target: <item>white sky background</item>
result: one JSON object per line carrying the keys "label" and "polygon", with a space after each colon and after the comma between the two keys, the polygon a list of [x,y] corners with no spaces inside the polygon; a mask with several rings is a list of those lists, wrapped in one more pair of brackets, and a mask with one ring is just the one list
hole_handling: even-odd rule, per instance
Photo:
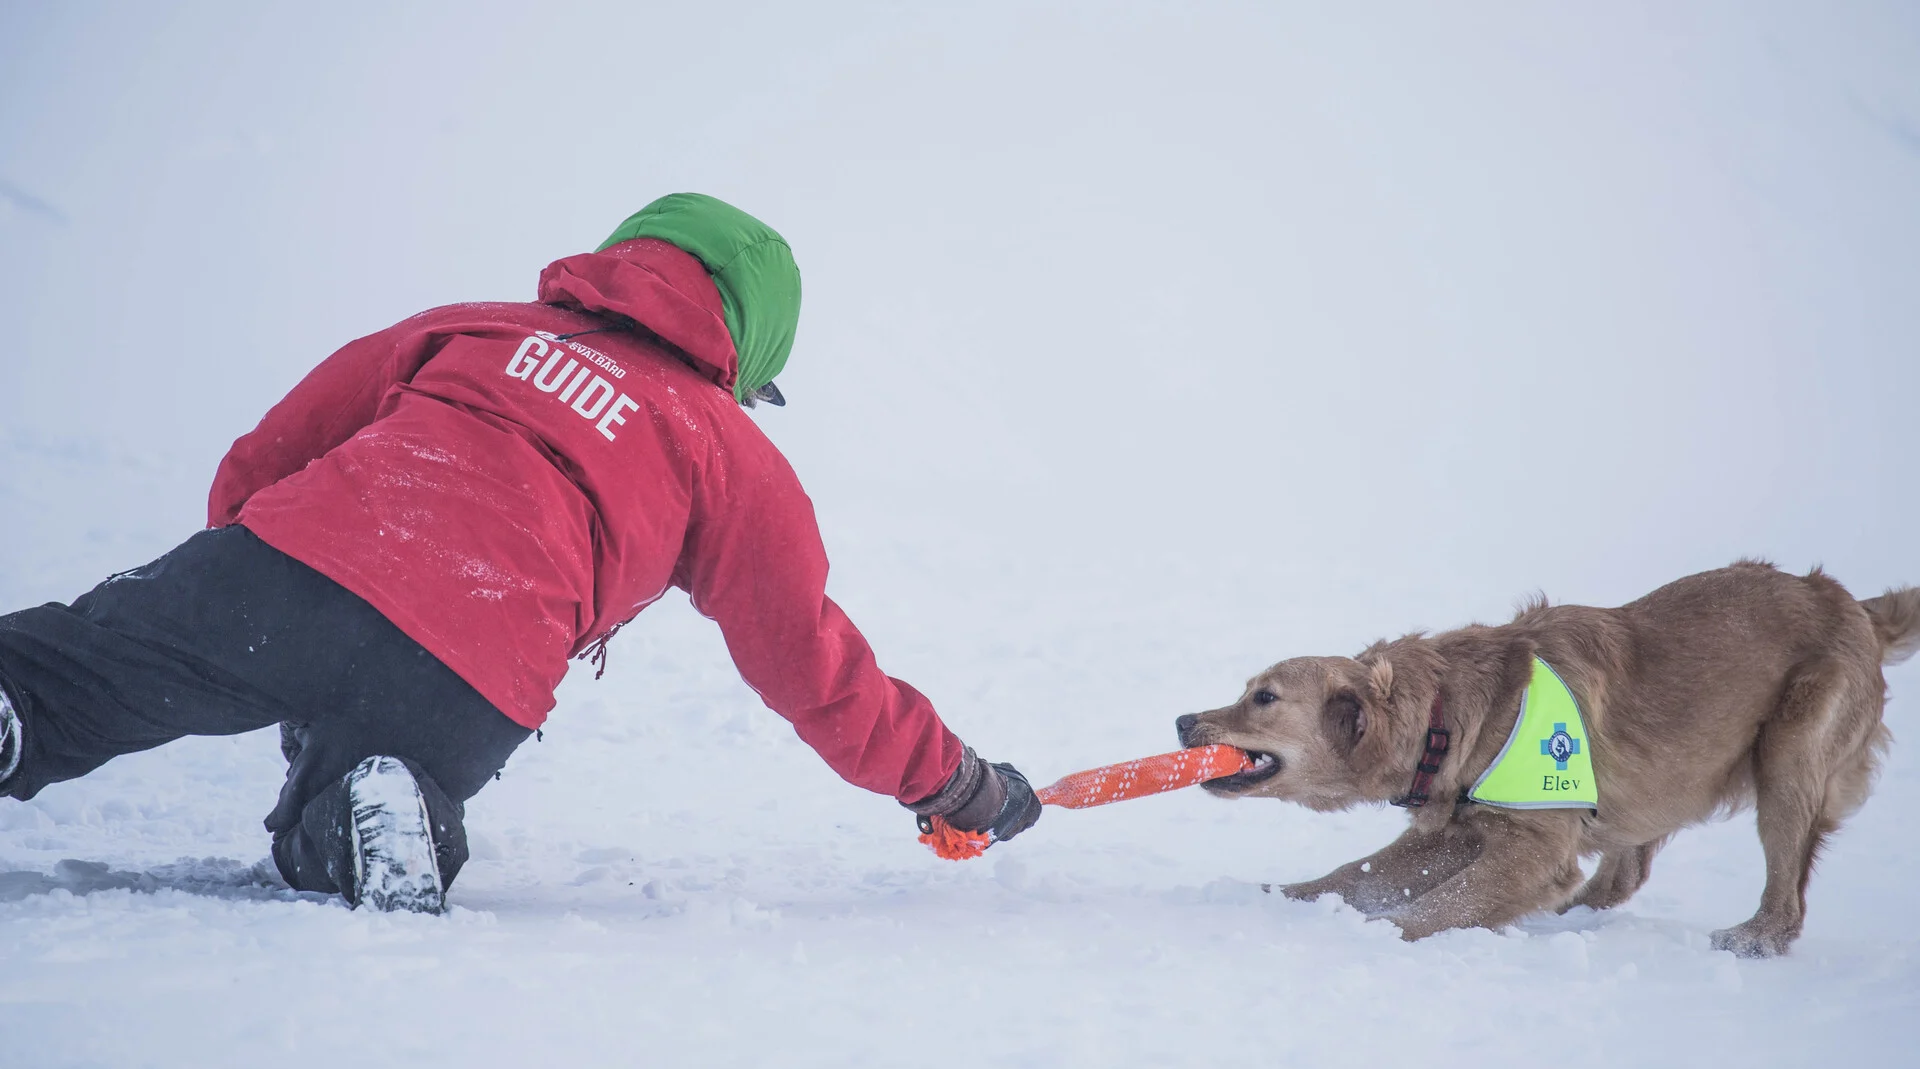
{"label": "white sky background", "polygon": [[[10,3],[0,15],[0,437],[12,450],[17,536],[0,542],[7,602],[71,597],[100,574],[156,555],[200,524],[204,488],[223,447],[334,346],[423,308],[464,299],[528,299],[541,265],[595,244],[626,214],[665,191],[707,190],[762,216],[791,239],[808,287],[783,410],[760,417],[817,498],[832,550],[875,532],[910,545],[918,528],[963,533],[978,547],[922,562],[926,587],[904,590],[849,551],[835,553],[841,593],[902,624],[981,582],[1041,589],[1077,568],[1103,568],[1117,587],[1201,584],[1181,605],[1274,613],[1286,624],[1248,642],[1249,669],[1288,653],[1347,651],[1381,633],[1494,616],[1536,586],[1559,600],[1615,604],[1682,574],[1758,553],[1797,570],[1822,561],[1859,594],[1920,577],[1915,413],[1920,377],[1920,11],[1907,4],[1093,6],[913,5],[332,5],[319,9]],[[53,491],[27,484],[76,456],[124,463]]]}

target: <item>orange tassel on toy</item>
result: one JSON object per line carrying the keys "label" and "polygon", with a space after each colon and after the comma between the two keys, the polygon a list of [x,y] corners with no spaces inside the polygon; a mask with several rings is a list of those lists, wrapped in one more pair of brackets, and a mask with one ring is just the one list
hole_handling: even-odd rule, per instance
{"label": "orange tassel on toy", "polygon": [[980,856],[990,844],[991,840],[986,833],[964,831],[953,826],[944,817],[934,816],[924,822],[919,841],[931,848],[938,857],[949,860],[965,860]]}

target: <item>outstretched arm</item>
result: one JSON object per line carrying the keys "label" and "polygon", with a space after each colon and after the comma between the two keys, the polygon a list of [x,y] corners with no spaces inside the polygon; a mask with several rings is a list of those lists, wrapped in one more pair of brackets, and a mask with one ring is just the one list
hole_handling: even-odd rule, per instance
{"label": "outstretched arm", "polygon": [[964,748],[924,696],[908,684],[883,674],[859,629],[825,593],[828,565],[811,504],[790,469],[768,442],[763,458],[720,474],[699,488],[679,578],[697,610],[719,623],[733,660],[746,681],[844,780],[910,804],[938,794],[961,766]]}

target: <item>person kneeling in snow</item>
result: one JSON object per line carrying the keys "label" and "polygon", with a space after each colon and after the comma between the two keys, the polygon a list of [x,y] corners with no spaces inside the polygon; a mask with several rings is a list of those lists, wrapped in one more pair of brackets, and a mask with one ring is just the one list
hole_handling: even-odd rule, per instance
{"label": "person kneeling in snow", "polygon": [[742,408],[785,402],[772,382],[788,358],[800,306],[800,277],[784,239],[755,218],[709,196],[676,193],[628,218],[598,251],[557,260],[540,275],[537,303],[462,304],[428,311],[342,348],[302,380],[222,461],[209,500],[209,527],[150,565],[110,578],[69,606],[52,604],[0,617],[0,792],[22,800],[120,756],[189,735],[235,734],[280,722],[290,770],[267,825],[278,870],[294,889],[340,893],[353,905],[435,912],[467,856],[462,808],[548,715],[569,657],[603,656],[611,634],[674,586],[720,626],[741,676],[844,778],[960,828],[1007,840],[1033,824],[1041,808],[1020,772],[976,757],[911,686],[882,674],[861,634],[824,591],[828,567],[810,502],[785,460]]}

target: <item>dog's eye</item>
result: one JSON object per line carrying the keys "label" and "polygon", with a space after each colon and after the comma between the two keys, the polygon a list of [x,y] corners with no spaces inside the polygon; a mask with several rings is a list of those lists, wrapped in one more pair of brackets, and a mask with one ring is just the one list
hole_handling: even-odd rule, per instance
{"label": "dog's eye", "polygon": [[1278,697],[1272,692],[1266,689],[1262,689],[1255,692],[1253,696],[1253,700],[1255,704],[1264,706],[1272,704],[1278,701]]}

